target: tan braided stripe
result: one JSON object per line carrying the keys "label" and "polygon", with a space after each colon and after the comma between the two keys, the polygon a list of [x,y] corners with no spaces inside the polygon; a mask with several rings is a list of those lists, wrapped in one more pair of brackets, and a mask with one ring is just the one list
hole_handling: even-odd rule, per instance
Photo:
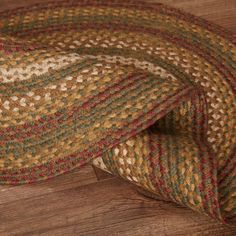
{"label": "tan braided stripe", "polygon": [[236,54],[235,37],[225,30],[201,19],[164,5],[131,0],[126,1],[118,0],[82,0],[78,1],[58,1],[46,4],[41,4],[0,13],[0,184],[13,184],[28,183],[49,178],[69,171],[94,159],[94,164],[126,179],[148,191],[223,221],[232,220],[236,215],[236,187],[235,124]]}

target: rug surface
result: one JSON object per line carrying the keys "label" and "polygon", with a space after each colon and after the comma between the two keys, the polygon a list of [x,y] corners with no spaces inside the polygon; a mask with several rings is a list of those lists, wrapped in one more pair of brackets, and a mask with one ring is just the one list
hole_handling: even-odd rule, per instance
{"label": "rug surface", "polygon": [[236,37],[220,27],[201,19],[161,4],[146,3],[134,0],[81,0],[77,1],[56,1],[3,12],[0,15],[0,184],[22,184],[47,179],[79,167],[89,162],[125,179],[151,193],[208,215],[224,222],[235,222],[236,210],[236,157],[235,153],[236,113],[235,91],[236,87]]}

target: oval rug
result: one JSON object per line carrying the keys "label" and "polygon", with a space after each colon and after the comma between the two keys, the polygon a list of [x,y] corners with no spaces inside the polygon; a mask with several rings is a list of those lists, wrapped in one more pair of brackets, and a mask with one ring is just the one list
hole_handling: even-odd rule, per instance
{"label": "oval rug", "polygon": [[0,184],[22,184],[47,179],[79,167],[93,160],[93,164],[125,179],[151,194],[177,203],[225,222],[233,222],[236,212],[236,186],[235,123],[236,55],[235,36],[224,29],[206,21],[165,5],[130,0],[126,1],[118,0],[82,0],[45,3],[3,12],[0,16]]}

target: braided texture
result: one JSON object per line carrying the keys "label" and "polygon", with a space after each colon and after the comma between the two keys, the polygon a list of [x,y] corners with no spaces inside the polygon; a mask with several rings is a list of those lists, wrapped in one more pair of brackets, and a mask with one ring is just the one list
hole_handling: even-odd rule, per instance
{"label": "braided texture", "polygon": [[235,94],[236,84],[236,39],[232,34],[221,28],[206,21],[161,4],[154,4],[131,0],[82,0],[78,1],[62,1],[32,6],[0,13],[0,184],[15,184],[30,183],[62,174],[89,162],[123,178],[148,191],[167,200],[173,201],[223,221],[232,221],[236,215],[236,171],[235,138],[236,128],[235,120],[236,110]]}

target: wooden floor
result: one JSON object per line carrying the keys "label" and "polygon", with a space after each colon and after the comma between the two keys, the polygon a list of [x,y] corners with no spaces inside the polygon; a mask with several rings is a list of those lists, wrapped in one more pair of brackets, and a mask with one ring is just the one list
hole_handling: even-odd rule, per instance
{"label": "wooden floor", "polygon": [[168,235],[209,235],[213,236],[218,235],[235,235],[231,229],[186,208],[181,207],[172,203],[154,200],[144,197],[137,193],[133,187],[117,178],[100,176],[100,181],[98,181],[91,166],[87,166],[84,168],[73,172],[44,182],[28,185],[10,187],[0,186],[0,236],[19,235],[53,235],[57,236],[78,235],[94,236],[127,235],[131,236]]}
{"label": "wooden floor", "polygon": [[[0,186],[0,236],[25,235],[48,235],[63,236],[84,235],[88,236],[92,235],[101,236],[120,235],[137,236],[188,235],[231,236],[236,235],[235,231],[212,220],[205,216],[200,215],[190,210],[171,203],[149,199],[140,195],[128,184],[115,177],[108,176],[98,172],[96,176],[91,166],[86,166],[85,168],[71,172],[71,173],[46,181],[30,185],[16,186]],[[236,0],[160,0],[170,5],[176,6],[194,14],[217,23],[236,33]],[[34,2],[44,1],[46,0],[0,0],[0,10],[8,9]]]}

